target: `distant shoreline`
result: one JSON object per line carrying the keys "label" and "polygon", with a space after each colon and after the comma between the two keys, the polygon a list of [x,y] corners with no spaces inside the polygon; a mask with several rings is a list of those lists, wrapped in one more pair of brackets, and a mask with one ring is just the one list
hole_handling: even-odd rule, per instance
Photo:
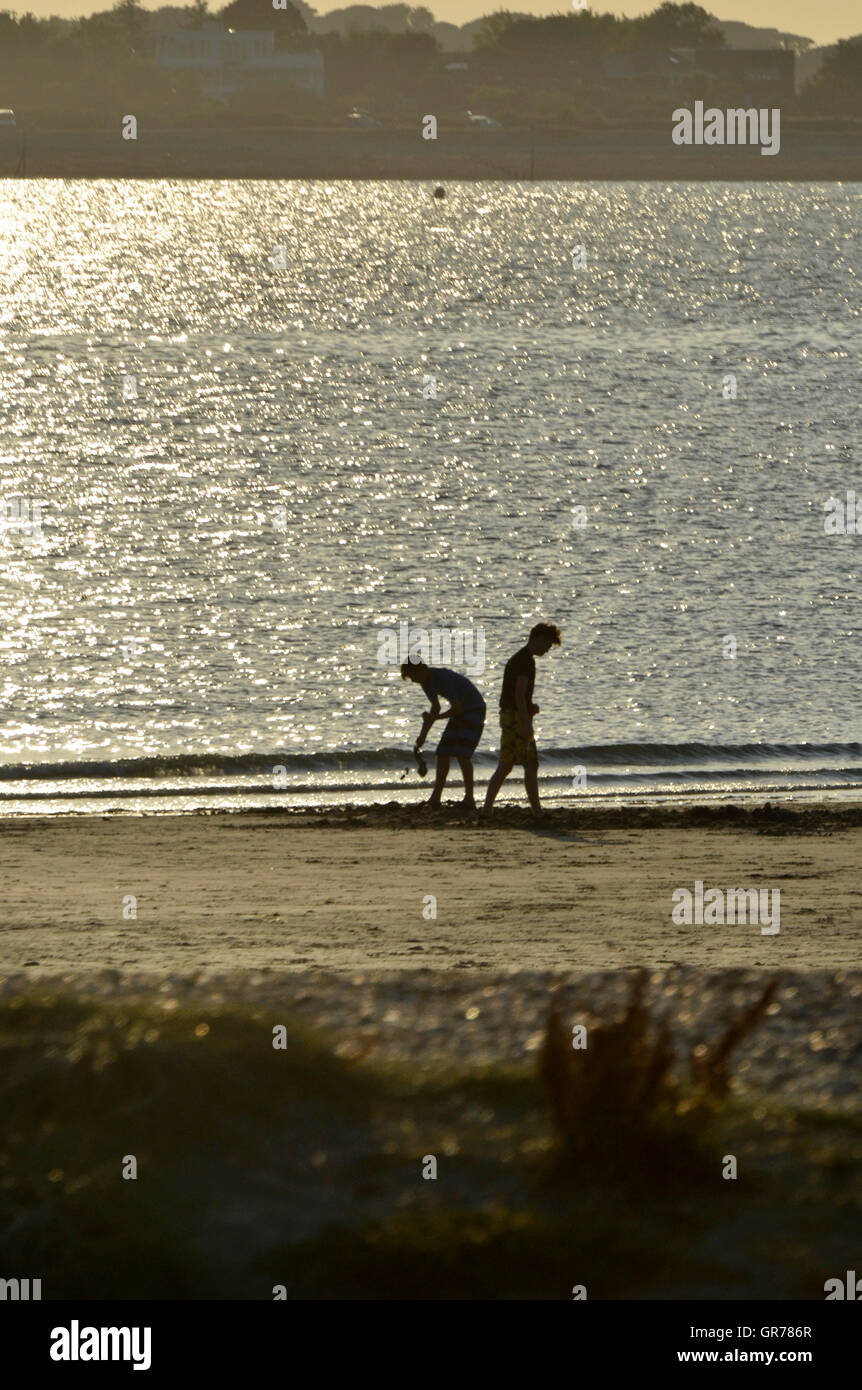
{"label": "distant shoreline", "polygon": [[683,181],[862,181],[862,141],[858,127],[847,128],[784,124],[779,154],[765,157],[758,148],[674,146],[670,128],[601,128],[467,130],[442,128],[437,141],[423,141],[418,128],[357,130],[322,128],[282,129],[148,129],[142,119],[136,142],[122,139],[119,119],[115,130],[24,130],[0,147],[0,176],[47,178],[326,179],[468,180]]}

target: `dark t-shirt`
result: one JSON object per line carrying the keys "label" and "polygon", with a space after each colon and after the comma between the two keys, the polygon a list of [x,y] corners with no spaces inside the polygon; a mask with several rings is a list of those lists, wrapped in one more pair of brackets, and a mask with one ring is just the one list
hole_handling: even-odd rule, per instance
{"label": "dark t-shirt", "polygon": [[535,659],[525,646],[509,659],[505,667],[499,708],[516,709],[516,683],[519,676],[526,676],[528,681],[526,696],[528,710],[531,705],[535,678]]}
{"label": "dark t-shirt", "polygon": [[474,684],[465,675],[443,668],[429,668],[428,676],[422,687],[429,699],[441,695],[452,704],[459,702],[462,712],[485,708],[483,697]]}

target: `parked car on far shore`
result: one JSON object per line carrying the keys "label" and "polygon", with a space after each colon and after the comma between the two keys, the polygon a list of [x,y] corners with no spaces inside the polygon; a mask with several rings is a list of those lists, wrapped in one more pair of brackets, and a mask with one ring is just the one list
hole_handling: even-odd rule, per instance
{"label": "parked car on far shore", "polygon": [[372,116],[365,110],[361,108],[354,108],[347,116],[347,121],[350,126],[354,128],[371,128],[380,127],[381,122]]}

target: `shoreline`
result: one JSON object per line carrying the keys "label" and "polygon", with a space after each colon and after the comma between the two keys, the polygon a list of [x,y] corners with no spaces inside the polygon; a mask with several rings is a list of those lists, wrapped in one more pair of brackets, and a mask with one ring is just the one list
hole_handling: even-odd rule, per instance
{"label": "shoreline", "polygon": [[[429,778],[424,784],[394,783],[374,789],[381,794],[376,800],[359,800],[356,787],[341,791],[337,788],[269,790],[231,789],[227,791],[184,789],[118,792],[101,790],[0,796],[0,821],[136,818],[173,816],[240,815],[339,816],[348,820],[359,815],[387,818],[405,810],[420,815],[432,785]],[[541,787],[542,803],[547,815],[598,817],[612,810],[626,816],[640,813],[650,817],[663,813],[672,817],[708,812],[719,816],[758,813],[770,816],[783,812],[828,810],[842,815],[854,807],[862,808],[862,785],[853,784],[737,789],[699,787],[698,791],[638,790],[595,793],[560,792],[550,777]],[[500,814],[516,816],[524,809],[524,799],[510,788],[495,804],[495,820]],[[464,818],[453,797],[442,810],[444,816]],[[487,782],[478,778],[475,784],[477,807],[482,804]],[[383,800],[383,794],[397,792],[398,800]]]}
{"label": "shoreline", "polygon": [[858,128],[814,128],[785,123],[779,153],[763,157],[758,147],[685,147],[672,144],[670,122],[667,127],[468,130],[442,128],[437,141],[423,141],[418,127],[355,131],[340,128],[150,129],[142,119],[138,140],[123,141],[120,129],[79,131],[22,129],[15,144],[0,148],[0,175],[39,178],[419,180],[746,181],[862,181],[862,142]]}
{"label": "shoreline", "polygon": [[[454,796],[435,812],[426,811],[423,800],[295,806],[290,805],[233,807],[210,806],[140,812],[109,808],[96,811],[28,812],[0,813],[0,832],[34,826],[105,823],[181,821],[284,821],[293,826],[311,828],[441,829],[468,826],[490,832],[508,828],[563,832],[607,828],[654,829],[724,827],[761,833],[816,833],[823,829],[849,829],[862,826],[862,800],[858,792],[844,796],[842,789],[831,789],[827,794],[814,792],[808,794],[750,793],[742,800],[718,792],[703,801],[696,792],[685,802],[660,793],[653,800],[572,799],[572,804],[547,807],[539,821],[535,821],[522,795],[513,801],[498,800],[488,821],[477,813],[464,814]],[[421,790],[430,791],[430,778]]]}

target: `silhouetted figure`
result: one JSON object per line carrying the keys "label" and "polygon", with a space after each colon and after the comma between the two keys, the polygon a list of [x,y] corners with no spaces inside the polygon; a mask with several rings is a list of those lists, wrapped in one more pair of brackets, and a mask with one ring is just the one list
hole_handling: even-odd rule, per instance
{"label": "silhouetted figure", "polygon": [[[419,752],[433,723],[440,719],[448,720],[436,751],[436,772],[435,785],[427,804],[432,809],[439,808],[452,757],[456,757],[463,775],[465,795],[462,805],[468,810],[475,810],[472,758],[482,734],[487,709],[482,695],[466,676],[444,668],[432,668],[421,662],[406,662],[401,667],[402,679],[409,679],[420,685],[431,702],[431,708],[423,717],[421,733],[414,746],[414,753]],[[440,694],[449,701],[449,708],[441,711],[439,698]]]}
{"label": "silhouetted figure", "polygon": [[539,623],[531,630],[527,644],[511,657],[505,667],[500,702],[501,743],[498,766],[488,783],[483,814],[489,814],[499,790],[515,764],[524,765],[524,784],[533,813],[537,816],[542,814],[538,793],[538,755],[534,737],[532,719],[540,710],[532,701],[535,676],[535,656],[544,656],[553,645],[561,645],[560,629],[551,623]]}

